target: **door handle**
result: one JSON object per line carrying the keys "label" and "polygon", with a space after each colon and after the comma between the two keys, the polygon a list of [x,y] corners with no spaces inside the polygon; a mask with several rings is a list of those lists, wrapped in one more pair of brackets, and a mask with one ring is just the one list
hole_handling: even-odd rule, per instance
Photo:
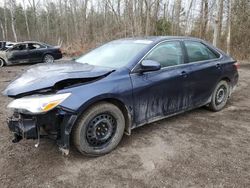
{"label": "door handle", "polygon": [[185,79],[188,75],[186,71],[182,71],[181,74]]}

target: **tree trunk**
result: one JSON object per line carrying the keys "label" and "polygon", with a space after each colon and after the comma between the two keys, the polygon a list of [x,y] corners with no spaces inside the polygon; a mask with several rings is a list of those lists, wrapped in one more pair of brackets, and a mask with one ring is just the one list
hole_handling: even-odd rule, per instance
{"label": "tree trunk", "polygon": [[0,21],[1,25],[2,37],[4,41],[6,40],[5,36],[5,32],[1,19]]}
{"label": "tree trunk", "polygon": [[24,12],[25,20],[26,28],[29,41],[31,39],[30,35],[29,22],[28,24],[27,11],[25,5],[25,0],[23,0]]}
{"label": "tree trunk", "polygon": [[7,21],[6,8],[6,0],[4,2],[4,25],[5,33],[6,41],[8,38],[8,32]]}
{"label": "tree trunk", "polygon": [[151,8],[149,3],[148,0],[143,1],[145,2],[146,12],[146,21],[145,34],[146,36],[149,35],[149,31],[150,27],[149,29],[150,25],[150,14]]}
{"label": "tree trunk", "polygon": [[37,23],[37,6],[39,2],[39,0],[38,0],[37,4],[35,0],[29,0],[30,6],[32,7],[33,11],[34,26],[36,33],[35,37],[38,38],[39,38],[40,35],[38,34],[40,33],[39,30]]}
{"label": "tree trunk", "polygon": [[176,2],[175,6],[176,4],[175,9],[175,33],[176,35],[180,35],[180,18],[181,4],[181,0],[176,0]]}
{"label": "tree trunk", "polygon": [[220,0],[219,9],[218,25],[218,39],[217,43],[219,43],[216,45],[220,46],[220,41],[221,37],[222,27],[223,13],[223,1],[225,0]]}
{"label": "tree trunk", "polygon": [[205,1],[201,0],[200,9],[200,14],[199,18],[200,16],[199,27],[199,37],[202,38],[203,33],[202,32],[203,26],[204,20],[203,22],[204,18],[204,2]]}
{"label": "tree trunk", "polygon": [[185,29],[185,35],[188,35],[189,27],[188,29],[189,17],[190,13],[192,5],[193,5],[193,0],[191,0],[190,5],[189,3],[189,8],[186,15]]}
{"label": "tree trunk", "polygon": [[227,46],[226,50],[227,48],[227,54],[230,54],[231,52],[231,24],[232,8],[232,0],[228,0],[228,14],[227,21],[228,25],[227,30],[227,43],[226,48]]}
{"label": "tree trunk", "polygon": [[209,11],[208,8],[208,0],[204,0],[204,21],[203,19],[204,22],[202,31],[204,35],[204,38],[206,38],[207,29],[209,12],[207,11]]}
{"label": "tree trunk", "polygon": [[219,23],[220,17],[219,19],[220,13],[219,15],[220,7],[219,5],[221,0],[216,0],[216,7],[217,7],[216,9],[216,13],[214,27],[213,41],[213,45],[216,46],[218,46],[219,34],[218,36],[219,28]]}
{"label": "tree trunk", "polygon": [[160,0],[156,0],[155,2],[154,13],[153,22],[153,26],[154,30],[153,31],[154,33],[152,34],[157,35],[156,31],[157,33],[156,24],[158,19],[158,15],[160,7]]}
{"label": "tree trunk", "polygon": [[15,17],[14,13],[15,9],[15,0],[11,0],[10,2],[11,8],[10,6],[11,21],[11,25],[14,38],[15,42],[17,42],[17,37],[15,25]]}
{"label": "tree trunk", "polygon": [[201,17],[200,28],[200,38],[206,38],[206,34],[208,21],[208,0],[202,0],[201,8],[200,19]]}

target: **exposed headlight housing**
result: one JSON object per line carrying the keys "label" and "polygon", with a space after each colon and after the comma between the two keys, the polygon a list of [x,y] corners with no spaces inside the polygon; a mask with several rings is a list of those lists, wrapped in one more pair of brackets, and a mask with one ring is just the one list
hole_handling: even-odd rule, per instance
{"label": "exposed headlight housing", "polygon": [[30,96],[24,97],[13,101],[6,107],[10,108],[15,109],[22,111],[25,111],[30,113],[37,114],[44,113],[49,111],[53,109],[63,102],[63,101],[71,95],[71,93],[64,93],[62,94],[44,95]]}

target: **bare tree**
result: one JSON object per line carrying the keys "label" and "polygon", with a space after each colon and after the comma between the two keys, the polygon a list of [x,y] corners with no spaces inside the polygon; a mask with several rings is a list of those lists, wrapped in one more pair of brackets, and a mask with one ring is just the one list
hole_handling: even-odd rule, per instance
{"label": "bare tree", "polygon": [[181,9],[181,5],[182,1],[180,0],[176,0],[176,2],[174,8],[174,23],[175,21],[174,26],[174,34],[179,35],[180,35],[180,23]]}
{"label": "bare tree", "polygon": [[40,0],[35,1],[37,0],[28,0],[30,5],[32,8],[33,12],[34,26],[34,27],[36,31],[36,38],[39,38],[40,34],[39,36],[39,31],[37,21],[37,7],[39,4]]}
{"label": "bare tree", "polygon": [[23,0],[23,4],[24,12],[25,22],[28,36],[29,41],[31,39],[30,34],[30,30],[28,21],[27,12],[25,1],[26,0]]}
{"label": "bare tree", "polygon": [[185,29],[185,35],[188,35],[188,29],[189,31],[188,27],[189,23],[190,13],[192,9],[191,9],[193,5],[193,2],[195,1],[191,0],[186,14]]}
{"label": "bare tree", "polygon": [[231,54],[231,24],[232,8],[232,1],[234,0],[228,0],[228,8],[227,23],[227,42],[226,47],[228,55],[229,54]]}
{"label": "bare tree", "polygon": [[203,0],[201,1],[201,5],[200,20],[201,18],[200,25],[200,35],[199,33],[200,38],[206,38],[206,34],[208,22],[208,0]]}
{"label": "bare tree", "polygon": [[7,10],[6,1],[6,0],[4,0],[4,22],[5,36],[7,40],[8,36],[8,32],[7,21],[6,8]]}
{"label": "bare tree", "polygon": [[214,28],[213,43],[214,46],[218,46],[219,41],[220,37],[221,30],[222,22],[221,24],[223,17],[222,19],[223,13],[223,0],[217,0],[216,3],[217,8],[216,12],[215,21]]}
{"label": "bare tree", "polygon": [[219,6],[219,10],[218,25],[218,39],[217,43],[219,43],[216,45],[220,46],[220,41],[221,37],[222,27],[223,14],[223,10],[224,0],[220,0]]}
{"label": "bare tree", "polygon": [[16,19],[14,13],[15,15],[15,11],[16,1],[14,0],[10,0],[9,3],[10,3],[10,7],[11,21],[11,25],[14,38],[15,42],[17,42],[17,37],[15,25],[15,21]]}
{"label": "bare tree", "polygon": [[2,21],[0,19],[0,25],[2,34],[3,40],[6,40],[5,33],[5,32]]}

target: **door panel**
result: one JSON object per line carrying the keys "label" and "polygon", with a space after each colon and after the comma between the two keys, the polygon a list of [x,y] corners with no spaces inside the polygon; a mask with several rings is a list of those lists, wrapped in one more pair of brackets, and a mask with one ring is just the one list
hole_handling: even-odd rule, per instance
{"label": "door panel", "polygon": [[189,97],[187,85],[185,80],[187,79],[189,70],[188,65],[184,64],[184,58],[182,49],[181,45],[179,41],[175,41],[171,42],[164,42],[152,49],[144,59],[147,60],[153,60],[161,63],[162,69],[158,71],[147,72],[141,73],[132,73],[131,78],[133,89],[134,109],[134,113],[135,121],[137,125],[143,124],[168,115],[176,113],[185,109],[188,105],[189,101]]}
{"label": "door panel", "polygon": [[184,41],[189,61],[190,67],[190,69],[188,81],[190,85],[190,94],[192,97],[192,106],[198,106],[203,105],[208,102],[214,88],[222,74],[222,69],[219,60],[219,54],[216,53],[211,50],[205,45],[199,42],[193,41]]}
{"label": "door panel", "polygon": [[192,96],[192,100],[193,106],[199,106],[208,102],[210,97],[212,94],[213,90],[221,75],[222,71],[221,66],[220,68],[219,62],[215,61],[214,62],[210,62],[194,63],[190,66],[189,78],[188,80],[190,84],[190,92]]}
{"label": "door panel", "polygon": [[190,100],[188,92],[187,82],[185,81],[187,77],[183,72],[187,72],[189,71],[187,66],[183,65],[182,67],[170,68],[166,70],[162,70],[154,72],[142,74],[132,74],[131,76],[133,88],[134,108],[135,120],[137,124],[140,124],[148,122],[155,118],[169,115],[187,109]]}
{"label": "door panel", "polygon": [[16,63],[28,63],[29,59],[28,58],[28,51],[26,47],[26,44],[22,44],[18,46],[17,46],[12,49],[8,51],[7,52],[6,56],[7,56],[8,61],[10,61],[10,62],[15,64]]}
{"label": "door panel", "polygon": [[45,48],[39,44],[34,43],[30,43],[29,46],[29,50],[28,50],[30,62],[41,62],[43,58],[43,53]]}

